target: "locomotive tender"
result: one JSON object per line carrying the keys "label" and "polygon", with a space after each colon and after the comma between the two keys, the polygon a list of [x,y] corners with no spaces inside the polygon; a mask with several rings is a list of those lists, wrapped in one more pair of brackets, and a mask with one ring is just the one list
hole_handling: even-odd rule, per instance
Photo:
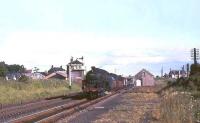
{"label": "locomotive tender", "polygon": [[108,91],[112,91],[120,89],[124,87],[124,81],[125,79],[121,76],[111,73],[108,72],[104,70],[99,68],[91,67],[91,70],[86,74],[85,78],[82,83],[82,86],[83,92],[87,97],[91,99],[99,97],[105,95],[105,92]]}

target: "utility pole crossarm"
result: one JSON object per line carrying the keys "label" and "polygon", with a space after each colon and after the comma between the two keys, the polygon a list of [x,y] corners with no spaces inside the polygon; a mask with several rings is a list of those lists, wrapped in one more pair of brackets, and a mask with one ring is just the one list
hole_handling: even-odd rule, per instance
{"label": "utility pole crossarm", "polygon": [[197,60],[199,59],[199,49],[197,49],[195,48],[191,50],[191,57],[193,61],[194,59],[194,64],[197,64]]}

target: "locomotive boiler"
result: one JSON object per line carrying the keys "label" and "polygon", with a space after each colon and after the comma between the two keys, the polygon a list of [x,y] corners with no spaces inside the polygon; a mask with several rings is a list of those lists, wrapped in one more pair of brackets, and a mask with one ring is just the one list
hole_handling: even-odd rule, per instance
{"label": "locomotive boiler", "polygon": [[110,73],[105,70],[99,68],[93,67],[92,67],[90,71],[86,74],[85,78],[82,83],[82,86],[83,92],[87,97],[92,99],[95,98],[105,95],[105,92],[108,91],[108,92],[111,91],[117,90],[123,88],[124,84],[124,78],[121,76],[111,73]]}

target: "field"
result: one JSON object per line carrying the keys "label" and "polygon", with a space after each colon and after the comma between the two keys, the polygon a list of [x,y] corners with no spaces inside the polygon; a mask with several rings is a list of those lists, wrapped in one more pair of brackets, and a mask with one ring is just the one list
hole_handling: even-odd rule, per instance
{"label": "field", "polygon": [[41,98],[52,97],[52,96],[65,95],[69,93],[77,92],[81,91],[81,89],[80,85],[74,84],[73,83],[71,91],[68,87],[70,87],[69,86],[67,81],[61,80],[29,80],[25,82],[10,81],[6,81],[2,79],[0,79],[0,103],[3,104],[11,104],[20,103],[25,101],[36,100]]}

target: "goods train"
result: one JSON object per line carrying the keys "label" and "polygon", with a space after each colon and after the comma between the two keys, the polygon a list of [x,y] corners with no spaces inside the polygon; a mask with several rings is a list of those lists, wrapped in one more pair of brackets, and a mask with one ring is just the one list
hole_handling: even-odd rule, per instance
{"label": "goods train", "polygon": [[106,91],[112,91],[120,89],[124,87],[124,84],[125,78],[124,78],[121,76],[111,73],[108,72],[102,69],[98,68],[92,67],[90,71],[86,74],[85,78],[82,83],[82,86],[83,92],[87,97],[91,99],[99,97],[104,95]]}

